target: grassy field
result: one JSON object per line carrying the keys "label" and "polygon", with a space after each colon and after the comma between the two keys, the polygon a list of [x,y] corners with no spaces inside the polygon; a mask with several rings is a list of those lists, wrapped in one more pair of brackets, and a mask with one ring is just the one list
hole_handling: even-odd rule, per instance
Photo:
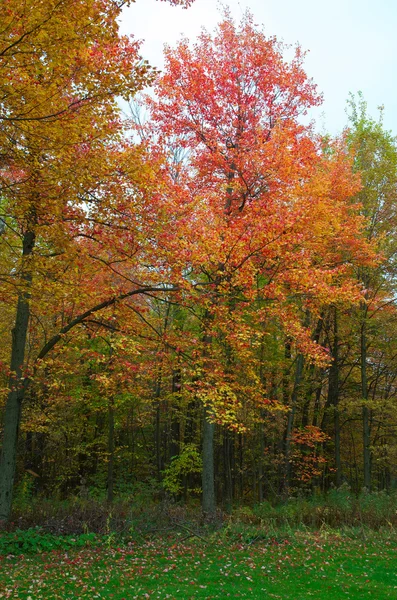
{"label": "grassy field", "polygon": [[40,554],[2,557],[0,561],[0,598],[14,598],[36,600],[100,598],[126,600],[138,598],[181,599],[199,598],[206,599],[244,598],[296,600],[320,599],[324,600],[357,599],[397,599],[397,537],[378,536],[374,533],[361,539],[328,532],[318,533],[297,532],[283,540],[253,540],[249,543],[233,543],[220,537],[213,537],[205,541],[199,538],[179,539],[171,538],[139,543],[135,542],[118,548],[110,544],[80,549],[60,550]]}

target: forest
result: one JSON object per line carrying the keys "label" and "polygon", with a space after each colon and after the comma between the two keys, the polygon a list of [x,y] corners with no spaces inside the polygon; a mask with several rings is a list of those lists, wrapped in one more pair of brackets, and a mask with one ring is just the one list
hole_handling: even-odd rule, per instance
{"label": "forest", "polygon": [[397,488],[396,393],[397,358],[396,253],[397,142],[383,126],[381,114],[369,116],[364,96],[355,92],[347,101],[346,127],[339,137],[319,133],[306,116],[323,98],[304,69],[305,53],[264,34],[248,11],[237,24],[226,9],[216,31],[203,33],[194,43],[182,38],[174,47],[165,48],[165,70],[159,73],[140,57],[139,43],[119,34],[118,18],[125,2],[102,0],[0,0],[0,300],[1,304],[0,403],[2,418],[0,477],[0,517],[6,530],[13,516],[47,501],[55,503],[91,499],[109,507],[124,499],[192,507],[210,521],[220,512],[267,503],[273,505],[347,488],[353,494],[393,493]]}

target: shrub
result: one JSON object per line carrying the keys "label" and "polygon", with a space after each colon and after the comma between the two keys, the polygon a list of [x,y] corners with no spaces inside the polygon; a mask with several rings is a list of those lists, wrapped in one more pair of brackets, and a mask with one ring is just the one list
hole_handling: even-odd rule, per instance
{"label": "shrub", "polygon": [[58,536],[44,532],[41,528],[34,528],[32,529],[23,530],[17,529],[16,531],[4,533],[0,536],[0,556],[9,555],[31,554],[34,553],[46,552],[54,550],[67,550],[71,548],[80,548],[86,546],[91,546],[99,544],[99,538],[93,533],[88,533],[77,536]]}
{"label": "shrub", "polygon": [[[186,444],[179,455],[173,458],[169,467],[164,472],[163,486],[167,491],[176,496],[182,493],[183,489],[182,482],[183,477],[193,474],[201,473],[202,469],[202,460],[199,452],[194,444]],[[200,492],[200,488],[188,488],[188,492]]]}

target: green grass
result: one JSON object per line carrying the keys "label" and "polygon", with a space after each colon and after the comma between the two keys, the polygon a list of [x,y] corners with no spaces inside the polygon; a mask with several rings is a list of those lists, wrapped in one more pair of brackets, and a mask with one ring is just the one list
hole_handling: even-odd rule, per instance
{"label": "green grass", "polygon": [[283,540],[255,540],[250,544],[232,543],[217,533],[207,538],[207,543],[197,537],[182,541],[182,536],[126,545],[119,548],[103,546],[80,549],[58,550],[33,555],[1,557],[0,562],[0,598],[12,598],[38,600],[100,598],[120,600],[151,598],[187,600],[191,598],[213,599],[240,598],[297,600],[386,599],[397,599],[397,536],[372,533],[364,539],[353,538],[336,533],[325,532],[319,533],[298,532]]}

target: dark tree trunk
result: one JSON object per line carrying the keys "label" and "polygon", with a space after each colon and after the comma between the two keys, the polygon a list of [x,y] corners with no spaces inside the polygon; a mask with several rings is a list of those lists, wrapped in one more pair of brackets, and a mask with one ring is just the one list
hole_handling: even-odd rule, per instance
{"label": "dark tree trunk", "polygon": [[225,498],[224,498],[226,510],[230,512],[232,508],[233,500],[233,479],[232,474],[233,450],[233,439],[229,430],[224,430],[223,443],[224,481]]}
{"label": "dark tree trunk", "polygon": [[161,473],[163,468],[163,464],[161,450],[162,446],[161,441],[161,395],[162,373],[162,369],[160,365],[156,380],[155,391],[155,398],[157,402],[156,408],[155,431],[155,441],[156,463],[157,479],[161,482]]}
{"label": "dark tree trunk", "polygon": [[[27,269],[22,276],[25,289],[19,294],[14,327],[12,333],[12,342],[9,386],[10,390],[6,404],[4,420],[4,428],[0,466],[0,520],[8,521],[11,512],[13,489],[16,466],[17,446],[21,413],[21,406],[25,395],[26,385],[23,369],[24,363],[30,312],[29,308],[30,290],[32,279],[31,271]],[[32,254],[35,242],[35,234],[29,230],[23,237],[23,260]]]}
{"label": "dark tree trunk", "polygon": [[[259,424],[258,434],[259,432],[259,451],[258,474],[258,499],[260,503],[264,501],[264,464],[265,442],[264,423],[261,421]],[[261,413],[261,418],[264,422],[265,412],[262,408]]]}
{"label": "dark tree trunk", "polygon": [[315,391],[315,396],[313,414],[312,425],[317,427],[320,419],[321,398],[323,386],[324,368],[319,371],[319,378],[318,376],[319,381]]}
{"label": "dark tree trunk", "polygon": [[366,325],[366,307],[363,305],[362,310],[363,318],[362,322],[360,339],[361,367],[361,379],[362,397],[363,403],[362,407],[363,429],[363,458],[364,480],[364,487],[370,490],[371,488],[371,462],[370,439],[370,413],[367,402],[368,398],[367,367],[367,348]]}
{"label": "dark tree trunk", "polygon": [[173,399],[171,409],[171,426],[170,449],[170,459],[179,455],[180,453],[180,406],[179,395],[181,388],[181,373],[180,368],[173,370],[172,379],[172,389]]}
{"label": "dark tree trunk", "polygon": [[112,398],[109,402],[108,411],[108,459],[107,482],[107,501],[110,505],[113,501],[114,497],[114,457],[115,441],[114,437],[115,423],[115,414],[114,401]]}
{"label": "dark tree trunk", "polygon": [[291,456],[291,452],[292,434],[297,405],[299,391],[301,383],[304,363],[303,354],[298,354],[296,361],[296,365],[294,385],[292,393],[287,422],[285,437],[284,451],[285,457],[285,467],[284,490],[284,495],[288,496],[290,488],[292,471]]}
{"label": "dark tree trunk", "polygon": [[238,443],[239,451],[239,493],[240,501],[243,502],[244,496],[244,443],[243,434],[239,433],[238,437],[239,445]]}
{"label": "dark tree trunk", "polygon": [[333,332],[332,355],[332,363],[329,370],[328,389],[328,396],[327,405],[333,407],[334,425],[334,445],[335,467],[335,483],[338,488],[342,482],[341,457],[340,434],[339,396],[339,347],[337,313],[336,307],[334,307]]}
{"label": "dark tree trunk", "polygon": [[[316,368],[314,364],[310,364],[308,371],[307,378],[308,382],[308,386],[304,403],[302,409],[302,427],[304,428],[309,425],[309,412],[313,394],[315,390],[315,380]],[[323,328],[323,315],[318,319],[315,331],[314,330],[313,340],[318,344],[320,340],[320,336]]]}
{"label": "dark tree trunk", "polygon": [[209,416],[208,409],[204,408],[203,431],[203,449],[202,456],[203,460],[202,483],[202,508],[204,516],[210,519],[215,516],[216,510],[215,488],[214,477],[214,444],[215,424],[210,422],[208,419]]}

